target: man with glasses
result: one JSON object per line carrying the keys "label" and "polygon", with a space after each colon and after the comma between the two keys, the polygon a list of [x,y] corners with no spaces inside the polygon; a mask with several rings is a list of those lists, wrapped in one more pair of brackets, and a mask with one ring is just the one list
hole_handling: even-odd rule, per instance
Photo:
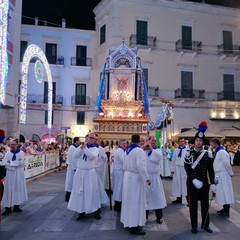
{"label": "man with glasses", "polygon": [[2,214],[3,217],[12,213],[12,206],[13,208],[13,212],[18,212],[19,214],[23,210],[18,206],[24,202],[28,200],[24,170],[25,165],[24,160],[24,154],[18,147],[18,140],[12,139],[9,144],[10,149],[5,155],[1,165],[5,165],[6,169],[6,175],[4,183],[4,191],[2,201],[2,206],[5,207],[5,211]]}
{"label": "man with glasses", "polygon": [[96,163],[98,156],[98,149],[95,145],[96,137],[94,133],[90,133],[86,139],[75,151],[74,155],[77,159],[77,167],[75,175],[74,173],[73,187],[71,195],[69,201],[68,205],[68,209],[75,211],[79,213],[77,220],[81,220],[87,214],[94,213],[95,218],[98,220],[101,218],[100,214],[100,210],[101,204],[108,204],[108,197],[101,182],[98,177],[95,168]]}

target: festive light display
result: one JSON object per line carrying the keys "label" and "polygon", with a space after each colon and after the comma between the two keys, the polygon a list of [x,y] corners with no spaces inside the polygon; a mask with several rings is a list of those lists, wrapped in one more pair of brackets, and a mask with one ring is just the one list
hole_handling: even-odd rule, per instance
{"label": "festive light display", "polygon": [[35,75],[37,79],[38,82],[41,83],[43,79],[43,70],[42,63],[46,70],[47,77],[48,81],[48,128],[51,129],[52,121],[52,78],[51,73],[48,62],[42,50],[36,45],[33,44],[29,46],[28,47],[25,52],[23,57],[22,68],[22,77],[20,95],[20,117],[19,122],[23,124],[25,124],[26,120],[26,113],[27,91],[27,84],[28,70],[29,64],[31,59],[36,57],[36,58],[40,59],[35,64]]}
{"label": "festive light display", "polygon": [[7,43],[7,35],[8,21],[9,1],[10,0],[0,0],[0,102],[5,105],[6,84],[7,80],[8,72],[8,62]]}

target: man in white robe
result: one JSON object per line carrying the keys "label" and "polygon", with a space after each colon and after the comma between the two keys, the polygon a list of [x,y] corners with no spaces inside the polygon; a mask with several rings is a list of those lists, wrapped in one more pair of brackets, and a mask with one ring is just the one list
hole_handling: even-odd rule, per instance
{"label": "man in white robe", "polygon": [[178,143],[179,147],[174,150],[173,158],[171,164],[171,170],[173,175],[172,190],[172,196],[176,197],[176,199],[171,203],[182,203],[182,197],[186,197],[187,195],[187,187],[186,183],[187,179],[187,175],[184,166],[185,157],[187,148],[185,145],[185,140],[181,136],[178,140]]}
{"label": "man in white robe", "polygon": [[2,201],[2,206],[5,207],[5,211],[2,213],[2,217],[12,213],[12,206],[13,208],[13,212],[18,212],[19,214],[23,210],[18,206],[24,202],[28,200],[27,190],[26,185],[24,170],[25,165],[24,160],[24,152],[18,148],[18,141],[14,139],[10,141],[10,149],[5,155],[1,165],[5,165],[6,171],[6,176],[4,182],[4,189]]}
{"label": "man in white robe", "polygon": [[68,205],[68,209],[75,211],[79,213],[77,220],[81,220],[85,215],[85,214],[94,213],[95,218],[98,220],[101,218],[100,213],[100,209],[102,204],[108,204],[109,200],[102,183],[98,177],[95,168],[96,163],[98,155],[98,148],[94,145],[95,139],[95,133],[90,133],[87,138],[87,142],[82,143],[76,150],[74,155],[77,159],[77,169],[74,175],[73,186],[72,192],[69,201]]}
{"label": "man in white robe", "polygon": [[68,202],[72,191],[74,174],[75,174],[77,166],[77,160],[74,156],[74,154],[77,148],[80,144],[80,138],[78,137],[74,137],[73,142],[69,148],[67,154],[67,159],[66,164],[67,162],[67,168],[65,184],[65,193],[66,191],[65,197],[65,201]]}
{"label": "man in white robe", "polygon": [[156,146],[156,137],[154,136],[150,136],[148,142],[144,145],[142,147],[145,151],[147,162],[147,170],[150,177],[151,182],[151,186],[147,188],[147,215],[148,217],[149,210],[155,210],[156,220],[157,224],[162,224],[163,222],[162,216],[163,217],[162,209],[166,207],[166,200],[163,186],[162,181],[160,177],[160,173],[162,165],[162,158],[163,158],[161,149],[157,149]]}
{"label": "man in white robe", "polygon": [[124,171],[122,195],[122,203],[121,216],[120,221],[123,223],[124,227],[128,227],[131,234],[141,235],[145,235],[145,231],[141,228],[146,224],[146,187],[151,184],[147,171],[146,163],[146,159],[144,151],[139,147],[140,137],[137,133],[131,137],[131,142],[132,142],[126,150],[126,155],[123,161],[123,169]]}
{"label": "man in white robe", "polygon": [[122,139],[119,141],[119,145],[117,150],[115,154],[114,160],[112,177],[113,179],[113,194],[114,206],[114,210],[121,213],[122,192],[123,178],[124,173],[123,170],[123,160],[125,156],[125,150],[127,146],[127,144],[126,140]]}
{"label": "man in white robe", "polygon": [[220,215],[224,217],[228,217],[230,216],[229,211],[230,213],[230,204],[234,203],[234,198],[232,182],[231,178],[234,174],[231,166],[229,154],[227,152],[224,148],[220,143],[220,140],[216,138],[212,138],[210,142],[211,148],[215,149],[214,156],[215,156],[213,164],[215,175],[215,186],[211,185],[212,191],[216,193],[216,195],[215,202],[220,205],[223,205],[223,209],[217,211]]}
{"label": "man in white robe", "polygon": [[94,143],[95,145],[98,149],[98,158],[96,162],[95,169],[97,173],[98,176],[102,182],[106,190],[105,183],[105,178],[107,178],[107,169],[108,159],[106,154],[104,148],[98,144],[98,136],[99,135],[95,134],[95,141]]}

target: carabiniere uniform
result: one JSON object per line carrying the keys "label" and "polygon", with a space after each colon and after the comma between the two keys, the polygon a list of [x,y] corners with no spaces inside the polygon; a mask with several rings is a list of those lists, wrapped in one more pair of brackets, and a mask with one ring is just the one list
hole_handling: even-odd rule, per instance
{"label": "carabiniere uniform", "polygon": [[[190,148],[192,149],[187,150],[184,166],[187,174],[187,181],[188,201],[190,212],[191,222],[192,228],[197,228],[198,222],[197,224],[198,200],[202,201],[201,202],[201,206],[202,220],[201,226],[202,228],[209,227],[209,212],[208,214],[209,206],[209,183],[214,184],[214,176],[213,161],[213,157],[212,152],[207,152],[209,151],[203,149],[198,151],[194,148]],[[197,179],[203,182],[203,186],[198,190],[192,183],[193,179]]]}

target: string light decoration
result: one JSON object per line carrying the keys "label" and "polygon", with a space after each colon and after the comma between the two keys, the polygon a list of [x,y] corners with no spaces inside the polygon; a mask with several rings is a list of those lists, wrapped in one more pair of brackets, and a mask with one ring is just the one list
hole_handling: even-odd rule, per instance
{"label": "string light decoration", "polygon": [[0,0],[0,101],[4,106],[5,104],[6,87],[8,72],[8,62],[7,43],[7,37],[8,21],[9,1],[10,0]]}
{"label": "string light decoration", "polygon": [[23,57],[22,68],[22,77],[20,95],[20,112],[19,121],[22,125],[26,123],[26,113],[27,91],[27,86],[28,70],[29,64],[32,58],[37,58],[40,59],[36,61],[35,66],[35,77],[40,84],[43,80],[43,70],[42,63],[46,71],[46,73],[48,81],[48,128],[51,129],[52,125],[52,78],[50,68],[48,62],[44,53],[37,45],[33,44],[29,45],[25,52]]}

